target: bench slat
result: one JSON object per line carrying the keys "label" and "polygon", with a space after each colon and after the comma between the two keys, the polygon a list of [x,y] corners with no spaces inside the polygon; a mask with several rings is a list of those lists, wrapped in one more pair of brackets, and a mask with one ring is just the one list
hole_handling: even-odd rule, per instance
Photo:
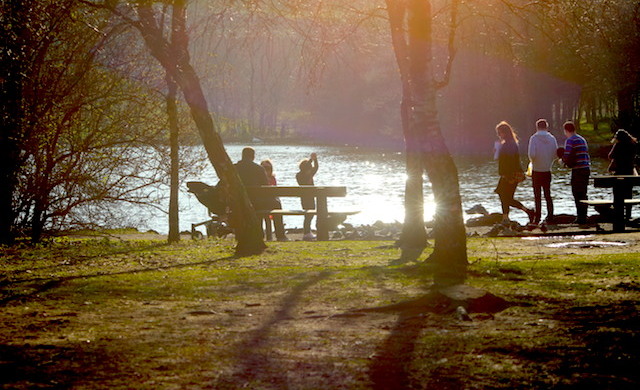
{"label": "bench slat", "polygon": [[[313,209],[307,210],[292,210],[276,209],[271,210],[258,210],[255,212],[259,215],[317,215],[317,210]],[[328,212],[328,215],[352,215],[357,214],[361,211],[348,210],[346,211],[332,211]]]}
{"label": "bench slat", "polygon": [[316,210],[290,210],[278,209],[275,209],[271,210],[256,210],[257,215],[315,215],[317,214]]}
{"label": "bench slat", "polygon": [[[613,205],[613,200],[610,200],[600,199],[598,200],[582,200],[579,202],[589,205]],[[640,199],[625,199],[624,202],[627,206],[628,205],[640,204]]]}
{"label": "bench slat", "polygon": [[261,186],[257,187],[253,186],[246,187],[249,194],[253,196],[264,197],[270,196],[277,197],[293,197],[312,196],[316,197],[320,196],[327,197],[346,197],[346,186]]}

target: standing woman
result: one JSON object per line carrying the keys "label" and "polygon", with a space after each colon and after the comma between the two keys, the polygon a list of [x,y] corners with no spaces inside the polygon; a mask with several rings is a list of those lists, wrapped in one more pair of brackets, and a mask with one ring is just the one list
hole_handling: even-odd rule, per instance
{"label": "standing woman", "polygon": [[510,207],[515,207],[527,213],[530,223],[533,223],[535,216],[535,212],[527,208],[520,202],[514,199],[514,194],[518,184],[526,179],[520,163],[520,156],[517,136],[514,130],[506,121],[502,121],[496,127],[496,132],[500,142],[500,146],[498,154],[498,166],[500,178],[495,192],[499,195],[501,203],[503,216],[502,221],[504,223],[509,222],[509,215]]}
{"label": "standing woman", "polygon": [[611,162],[608,169],[611,172],[615,175],[636,175],[634,163],[637,149],[637,139],[629,134],[626,130],[620,129],[615,133],[614,137],[611,141],[613,145],[608,157]]}
{"label": "standing woman", "polygon": [[[607,158],[611,161],[608,169],[613,175],[637,175],[635,167],[635,158],[637,150],[637,139],[629,134],[626,130],[621,129],[616,132],[614,138],[610,141],[614,144]],[[632,186],[626,186],[623,190],[624,198],[628,199],[632,198],[633,192]],[[627,205],[625,208],[625,218],[628,220],[631,216],[631,205]]]}

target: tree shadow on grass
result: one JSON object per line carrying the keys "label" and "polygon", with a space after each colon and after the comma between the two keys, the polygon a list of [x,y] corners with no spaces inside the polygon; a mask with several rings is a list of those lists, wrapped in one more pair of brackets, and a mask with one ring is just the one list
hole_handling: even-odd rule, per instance
{"label": "tree shadow on grass", "polygon": [[[8,304],[12,302],[25,302],[42,293],[60,286],[67,281],[124,275],[129,275],[150,272],[163,271],[205,265],[209,265],[220,262],[235,259],[235,256],[227,256],[221,258],[204,261],[143,268],[109,273],[105,272],[91,274],[79,275],[55,278],[38,278],[24,279],[12,281],[3,281],[0,285],[0,307]],[[22,292],[13,294],[7,289],[11,289]]]}
{"label": "tree shadow on grass", "polygon": [[398,319],[386,340],[379,347],[369,367],[369,372],[370,378],[373,384],[372,388],[381,390],[392,389],[405,389],[410,388],[411,380],[410,374],[416,343],[422,332],[429,324],[423,316],[409,312],[401,312]]}
{"label": "tree shadow on grass", "polygon": [[21,345],[0,344],[0,387],[4,388],[27,389],[68,389],[75,388],[78,382],[84,382],[100,380],[109,377],[113,377],[116,372],[126,371],[125,367],[119,367],[118,360],[99,347],[83,343],[67,344],[66,346],[46,344],[31,344]]}
{"label": "tree shadow on grass", "polygon": [[[152,250],[169,246],[166,242],[161,242],[142,246],[131,246],[127,248],[108,248],[100,253],[89,255],[78,255],[74,253],[72,258],[65,257],[66,260],[73,260],[74,263],[78,263],[82,261],[87,261],[106,256],[125,255]],[[23,269],[15,269],[7,273],[7,275],[16,276],[29,272],[38,271],[57,270],[60,266],[60,264],[56,264],[40,267],[30,267]],[[66,255],[74,249],[71,247],[66,249],[69,252],[61,251],[59,255]]]}
{"label": "tree shadow on grass", "polygon": [[[466,314],[465,306],[475,312],[496,313],[503,310],[509,306],[508,302],[489,294],[478,300],[478,303],[461,303],[442,294],[434,286],[428,293],[418,298],[380,307],[360,309],[356,312],[386,313],[397,314],[398,318],[389,335],[377,350],[369,367],[369,373],[374,389],[402,389],[413,388],[414,380],[412,376],[416,346],[425,328],[440,328],[446,323],[454,320],[454,315],[465,318]],[[438,388],[452,389],[463,388],[462,383],[456,378],[436,379]]]}
{"label": "tree shadow on grass", "polygon": [[233,348],[235,352],[237,363],[235,372],[230,375],[221,377],[212,388],[220,389],[250,388],[250,384],[254,385],[261,384],[261,388],[288,388],[286,374],[269,355],[273,353],[270,342],[270,333],[278,324],[292,318],[292,311],[300,300],[304,291],[332,275],[331,271],[323,271],[294,287],[289,294],[282,299],[277,309],[269,319],[257,329],[249,333],[247,337]]}
{"label": "tree shadow on grass", "polygon": [[[530,339],[524,338],[509,339],[507,335],[486,334],[482,343],[473,344],[473,355],[491,356],[498,361],[520,361],[530,375],[495,371],[496,377],[472,377],[462,366],[455,369],[433,366],[431,371],[423,367],[417,367],[421,355],[432,362],[470,353],[469,347],[457,339],[455,331],[439,336],[437,345],[420,345],[419,341],[427,329],[451,329],[456,320],[450,315],[448,310],[440,311],[444,306],[425,305],[425,297],[393,305],[361,310],[367,312],[393,313],[399,316],[387,339],[379,347],[369,367],[369,373],[374,389],[396,389],[419,388],[455,389],[466,388],[476,380],[483,380],[486,387],[564,388],[638,389],[640,384],[640,371],[637,363],[640,359],[640,312],[638,308],[638,301],[626,300],[615,301],[605,305],[577,306],[574,300],[546,300],[542,297],[529,297],[534,302],[546,301],[541,311],[537,304],[517,305],[530,308],[534,317],[540,320],[520,325],[523,331],[531,329]],[[547,329],[541,333],[540,327]]]}
{"label": "tree shadow on grass", "polygon": [[503,352],[537,363],[555,361],[551,373],[564,379],[564,388],[634,389],[640,388],[640,372],[638,363],[640,359],[640,319],[639,302],[635,300],[620,300],[605,304],[577,305],[571,301],[566,301],[551,314],[551,318],[562,324],[556,330],[560,336],[571,339],[571,345],[554,345],[518,347]]}

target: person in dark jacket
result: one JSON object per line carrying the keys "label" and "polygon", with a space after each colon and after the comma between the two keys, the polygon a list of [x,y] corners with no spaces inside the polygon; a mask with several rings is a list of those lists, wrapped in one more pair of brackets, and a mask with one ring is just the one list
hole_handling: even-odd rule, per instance
{"label": "person in dark jacket", "polygon": [[525,206],[520,202],[514,199],[514,194],[518,184],[525,179],[525,175],[520,163],[520,156],[517,135],[509,123],[502,121],[496,127],[496,132],[500,141],[500,145],[498,153],[498,167],[500,178],[495,192],[499,195],[502,207],[503,223],[508,223],[510,207],[514,207],[527,213],[530,223],[533,223],[535,216],[535,212]]}
{"label": "person in dark jacket", "polygon": [[[637,175],[635,164],[635,159],[637,151],[637,139],[629,134],[626,130],[620,128],[616,133],[612,140],[613,146],[608,156],[610,163],[608,170],[614,175]],[[624,199],[630,199],[633,195],[633,186],[628,186],[623,189]],[[625,218],[628,220],[631,216],[631,205],[627,205],[625,208]]]}
{"label": "person in dark jacket", "polygon": [[[260,165],[254,162],[255,156],[255,151],[252,147],[247,147],[242,150],[242,159],[234,165],[239,176],[245,186],[256,186],[269,185],[267,174],[264,168]],[[268,197],[266,198],[252,198],[250,199],[255,209],[260,210],[281,209],[281,203],[276,197]],[[285,234],[282,216],[274,216],[273,220],[275,229],[276,238],[280,241],[288,241]]]}
{"label": "person in dark jacket", "polygon": [[[314,185],[314,176],[318,170],[318,162],[316,153],[311,153],[310,158],[302,160],[299,165],[299,171],[296,175],[296,178],[298,185]],[[309,241],[316,238],[311,231],[311,224],[313,216],[311,215],[305,215],[303,227],[303,240]],[[302,208],[305,210],[311,210],[316,208],[314,197],[303,197],[301,200]]]}

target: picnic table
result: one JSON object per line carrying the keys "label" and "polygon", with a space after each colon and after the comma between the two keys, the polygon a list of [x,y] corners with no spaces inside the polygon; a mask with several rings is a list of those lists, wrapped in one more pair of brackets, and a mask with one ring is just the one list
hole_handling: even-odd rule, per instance
{"label": "picnic table", "polygon": [[[346,197],[346,186],[316,186],[304,185],[300,186],[261,186],[247,187],[247,191],[251,196],[260,197],[314,197],[316,201],[316,209],[308,210],[292,210],[282,209],[256,210],[257,214],[262,217],[267,217],[270,215],[315,215],[317,219],[316,221],[317,235],[318,240],[329,240],[330,221],[331,217],[353,215],[360,211],[329,211],[328,206],[328,197]],[[266,234],[269,235],[269,229]]]}
{"label": "picnic table", "polygon": [[640,199],[625,199],[624,189],[629,187],[640,186],[640,176],[634,175],[593,175],[594,187],[603,188],[612,188],[613,196],[613,200],[584,200],[580,202],[590,205],[605,205],[609,204],[613,206],[613,230],[616,232],[624,232],[626,224],[625,217],[625,206],[629,205],[640,204]]}

